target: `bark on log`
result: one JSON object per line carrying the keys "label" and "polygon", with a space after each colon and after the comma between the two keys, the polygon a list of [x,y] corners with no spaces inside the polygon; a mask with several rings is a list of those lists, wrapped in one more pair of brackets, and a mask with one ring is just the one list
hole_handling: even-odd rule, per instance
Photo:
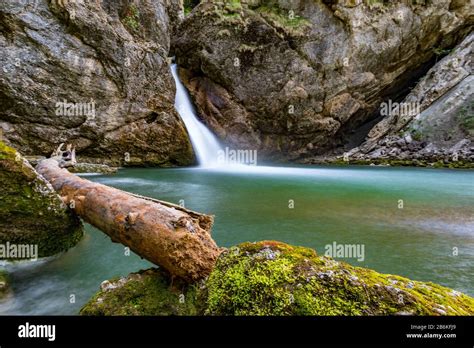
{"label": "bark on log", "polygon": [[173,276],[179,277],[189,282],[197,281],[207,276],[211,271],[222,249],[217,246],[210,233],[213,222],[213,217],[188,210],[179,206],[146,197],[138,196],[110,187],[83,179],[63,168],[67,162],[71,162],[71,156],[56,153],[56,157],[43,160],[36,167],[37,171],[47,179],[62,198],[65,203],[72,207],[76,214],[92,225],[109,235],[112,241],[121,243],[139,255],[155,264],[164,268]]}

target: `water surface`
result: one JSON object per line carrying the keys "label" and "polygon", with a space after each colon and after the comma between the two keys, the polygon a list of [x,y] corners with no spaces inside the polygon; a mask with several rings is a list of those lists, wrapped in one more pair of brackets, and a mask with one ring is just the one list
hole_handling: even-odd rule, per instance
{"label": "water surface", "polygon": [[[361,244],[365,246],[365,259],[361,263],[354,258],[342,259],[356,266],[368,267],[384,273],[398,274],[417,280],[436,282],[474,296],[474,171],[404,168],[348,167],[248,168],[244,170],[230,167],[226,170],[195,168],[165,169],[125,169],[112,176],[88,176],[88,179],[128,191],[177,203],[183,202],[187,208],[215,215],[213,237],[220,246],[231,246],[241,242],[271,239],[314,248],[321,254],[325,252],[325,245],[334,243]],[[12,274],[14,295],[0,305],[0,314],[76,314],[81,307],[97,290],[103,280],[149,267],[152,265],[135,255],[125,256],[123,245],[111,243],[109,238],[88,224],[85,238],[74,248],[60,256],[31,263],[24,263],[6,266]],[[70,303],[71,295],[75,295],[75,303]],[[459,255],[453,255],[453,248],[457,248]]]}

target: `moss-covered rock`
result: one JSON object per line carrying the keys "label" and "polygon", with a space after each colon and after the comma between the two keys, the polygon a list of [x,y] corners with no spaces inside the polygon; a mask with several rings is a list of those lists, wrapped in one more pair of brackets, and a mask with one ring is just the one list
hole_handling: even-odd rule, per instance
{"label": "moss-covered rock", "polygon": [[155,268],[130,274],[127,278],[118,278],[108,281],[104,281],[101,285],[101,289],[80,311],[80,315],[199,315],[203,310],[199,308],[197,298],[199,292],[197,285],[187,285],[176,279],[173,283],[167,274],[160,270]]}
{"label": "moss-covered rock", "polygon": [[403,315],[463,315],[474,314],[474,299],[458,292],[435,284],[414,281],[398,276],[381,274],[371,270],[357,267],[325,257],[318,256],[314,250],[302,247],[297,247],[278,242],[265,241],[254,243],[245,243],[230,249],[221,256],[207,282],[207,301],[205,314],[212,315]]}
{"label": "moss-covered rock", "polygon": [[101,289],[80,312],[84,315],[288,315],[474,315],[474,299],[456,291],[434,284],[415,281],[393,275],[380,274],[372,270],[357,267],[325,257],[318,256],[314,250],[272,241],[245,243],[229,249],[222,254],[208,279],[203,284],[187,286],[175,281],[172,287],[168,276],[155,269],[132,274],[128,277],[104,282]]}
{"label": "moss-covered rock", "polygon": [[474,162],[459,160],[458,161],[438,159],[439,160],[429,159],[407,159],[385,158],[359,159],[350,159],[347,161],[341,158],[336,158],[328,161],[313,161],[307,163],[317,164],[321,163],[326,164],[343,165],[341,166],[354,165],[373,165],[382,166],[405,167],[428,167],[439,168],[462,169],[474,169]]}
{"label": "moss-covered rock", "polygon": [[76,244],[83,235],[83,229],[81,221],[65,206],[50,184],[34,170],[34,169],[17,151],[0,141],[0,244],[38,244],[38,257],[49,256],[68,249]]}
{"label": "moss-covered rock", "polygon": [[7,273],[4,271],[0,270],[0,300],[6,296],[9,291],[9,281]]}

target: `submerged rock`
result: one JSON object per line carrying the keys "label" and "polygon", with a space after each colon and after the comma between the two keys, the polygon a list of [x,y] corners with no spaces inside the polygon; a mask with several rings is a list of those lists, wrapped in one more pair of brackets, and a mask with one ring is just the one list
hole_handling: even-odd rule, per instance
{"label": "submerged rock", "polygon": [[414,281],[398,276],[378,273],[372,270],[353,266],[327,257],[318,256],[314,250],[273,241],[264,241],[254,243],[244,243],[223,252],[207,281],[201,284],[188,286],[184,293],[185,303],[178,303],[179,295],[171,290],[166,275],[156,270],[150,270],[106,283],[101,291],[81,310],[81,314],[94,315],[111,315],[115,314],[136,315],[179,314],[218,315],[420,315],[474,315],[474,298],[432,283]]}
{"label": "submerged rock", "polygon": [[83,234],[83,229],[81,221],[65,206],[50,184],[41,176],[35,170],[20,154],[0,141],[0,245],[16,245],[20,244],[37,245],[38,257],[50,256],[70,248],[80,240]]}

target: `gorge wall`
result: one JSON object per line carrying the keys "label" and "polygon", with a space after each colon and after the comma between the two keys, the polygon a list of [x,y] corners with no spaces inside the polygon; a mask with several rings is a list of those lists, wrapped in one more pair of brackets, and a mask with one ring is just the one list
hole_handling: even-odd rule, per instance
{"label": "gorge wall", "polygon": [[[474,88],[473,63],[474,33],[470,33],[454,50],[436,64],[418,83],[402,102],[404,109],[387,116],[373,127],[368,134],[366,141],[346,154],[348,160],[377,162],[400,161],[409,165],[425,165],[431,163],[438,166],[471,167],[474,162]],[[419,105],[418,114],[414,114],[406,106]]]}

